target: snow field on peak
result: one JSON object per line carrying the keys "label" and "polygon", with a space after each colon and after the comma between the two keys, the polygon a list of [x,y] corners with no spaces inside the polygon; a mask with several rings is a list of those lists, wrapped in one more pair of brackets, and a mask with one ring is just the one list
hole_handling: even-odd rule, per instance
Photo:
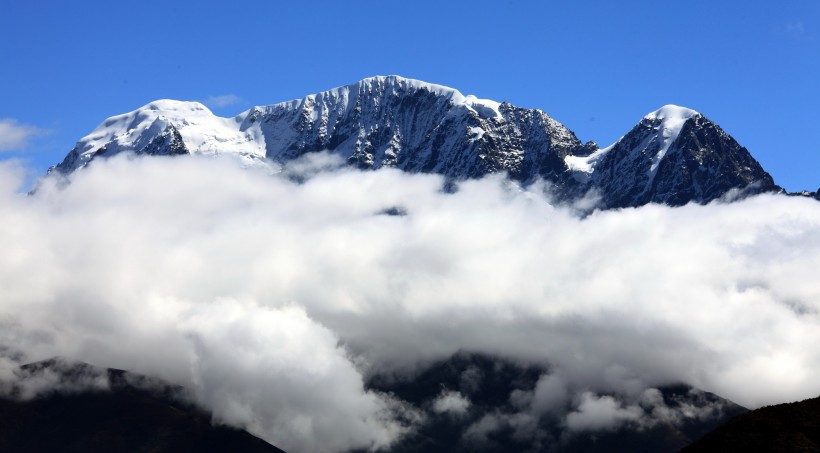
{"label": "snow field on peak", "polygon": [[644,117],[647,119],[653,120],[657,119],[662,120],[671,127],[675,124],[684,122],[688,119],[700,115],[700,113],[691,109],[671,104],[668,104],[655,111],[648,114]]}
{"label": "snow field on peak", "polygon": [[240,126],[244,117],[241,115],[234,118],[223,118],[215,115],[201,103],[170,100],[157,100],[131,112],[109,118],[88,135],[77,142],[77,148],[80,154],[91,154],[105,146],[110,154],[131,151],[139,151],[170,126],[176,127],[187,149],[193,153],[215,154],[221,152],[227,152],[264,158],[265,154],[264,138],[259,131],[252,129],[240,132]]}

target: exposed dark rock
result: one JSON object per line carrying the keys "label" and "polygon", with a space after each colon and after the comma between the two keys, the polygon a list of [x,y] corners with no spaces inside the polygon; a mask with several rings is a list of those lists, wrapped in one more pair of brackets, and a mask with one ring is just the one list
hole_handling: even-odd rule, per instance
{"label": "exposed dark rock", "polygon": [[816,452],[820,451],[820,397],[797,402],[764,407],[735,417],[682,450],[682,453],[717,452]]}
{"label": "exposed dark rock", "polygon": [[171,155],[169,156],[190,154],[177,128],[170,124],[163,132],[151,141],[147,147],[142,150],[142,154],[153,155]]}

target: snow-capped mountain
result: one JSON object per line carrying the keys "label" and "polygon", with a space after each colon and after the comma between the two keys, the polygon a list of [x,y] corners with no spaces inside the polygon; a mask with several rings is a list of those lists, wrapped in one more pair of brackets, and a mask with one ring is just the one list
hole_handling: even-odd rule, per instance
{"label": "snow-capped mountain", "polygon": [[458,179],[477,177],[505,170],[515,179],[528,181],[538,175],[558,182],[565,173],[564,156],[583,152],[583,146],[573,133],[543,112],[463,95],[455,89],[394,76],[368,78],[353,84],[292,101],[251,109],[232,119],[217,118],[204,106],[196,102],[156,101],[133,112],[110,118],[79,142],[57,169],[64,172],[76,170],[99,156],[109,156],[125,151],[147,154],[214,153],[237,153],[249,160],[268,158],[275,161],[286,161],[310,152],[330,150],[342,155],[353,165],[363,168],[395,167],[412,172],[434,172]]}
{"label": "snow-capped mountain", "polygon": [[542,178],[550,182],[558,195],[566,199],[580,197],[592,189],[599,191],[605,207],[636,206],[652,202],[680,205],[692,201],[705,203],[734,190],[753,192],[781,190],[748,152],[714,123],[694,111],[669,105],[644,117],[635,128],[612,146],[599,150],[593,142],[583,144],[572,131],[543,112],[463,95],[455,89],[396,76],[377,76],[301,99],[248,110],[231,119],[216,117],[202,103],[165,100],[154,102],[132,112],[110,118],[82,140],[54,170],[64,173],[75,171],[97,158],[111,156],[121,152],[156,155],[233,153],[250,163],[269,161],[285,162],[311,152],[327,150],[341,155],[352,165],[363,168],[395,167],[406,171],[439,173],[455,180],[480,177],[490,173],[507,172],[511,178],[526,184]]}
{"label": "snow-capped mountain", "polygon": [[720,197],[733,189],[749,194],[781,190],[751,154],[718,126],[696,111],[671,104],[647,115],[629,132],[614,144],[585,157],[569,156],[565,158],[568,166],[589,187],[598,189],[607,207],[637,206],[652,202],[673,205],[682,205],[690,201],[707,202]]}

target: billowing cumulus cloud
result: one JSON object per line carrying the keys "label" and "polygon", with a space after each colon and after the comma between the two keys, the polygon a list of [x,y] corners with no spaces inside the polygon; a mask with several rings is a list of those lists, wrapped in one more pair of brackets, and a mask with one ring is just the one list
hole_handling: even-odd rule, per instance
{"label": "billowing cumulus cloud", "polygon": [[[512,392],[508,401],[519,412],[486,414],[464,436],[476,439],[506,425],[520,437],[539,438],[537,420],[550,417],[570,431],[580,432],[704,416],[694,407],[668,408],[653,389],[680,381],[751,407],[820,395],[820,289],[815,281],[820,262],[820,202],[777,196],[759,196],[735,203],[673,208],[658,206],[595,213],[581,218],[570,209],[551,206],[544,188],[516,189],[497,177],[461,183],[455,193],[445,193],[440,177],[390,171],[364,172],[338,167],[326,156],[286,168],[279,176],[244,168],[222,159],[137,159],[124,156],[94,163],[74,175],[68,186],[45,180],[33,197],[15,193],[16,170],[3,168],[0,185],[0,344],[35,360],[58,356],[157,376],[185,385],[223,421],[243,426],[291,452],[384,447],[425,417],[415,407],[366,388],[367,378],[376,373],[406,374],[465,349],[545,367],[534,388]],[[468,398],[454,391],[443,391],[431,406],[447,413],[472,411]],[[0,378],[13,379],[13,367],[0,360]]]}

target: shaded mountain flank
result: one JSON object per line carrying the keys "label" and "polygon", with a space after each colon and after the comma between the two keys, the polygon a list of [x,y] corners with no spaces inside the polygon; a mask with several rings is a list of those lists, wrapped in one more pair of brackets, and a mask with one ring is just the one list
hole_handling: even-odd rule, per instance
{"label": "shaded mountain flank", "polygon": [[214,423],[209,413],[193,404],[185,397],[183,388],[155,379],[115,369],[100,369],[84,364],[54,359],[21,366],[23,380],[50,384],[33,395],[26,396],[24,387],[17,387],[7,396],[0,399],[0,452],[91,452],[238,452],[283,453],[281,450],[242,430]]}
{"label": "shaded mountain flank", "polygon": [[721,425],[681,451],[683,453],[718,452],[747,452],[751,451],[768,452],[820,452],[820,397],[801,401],[764,407],[740,415]]}

